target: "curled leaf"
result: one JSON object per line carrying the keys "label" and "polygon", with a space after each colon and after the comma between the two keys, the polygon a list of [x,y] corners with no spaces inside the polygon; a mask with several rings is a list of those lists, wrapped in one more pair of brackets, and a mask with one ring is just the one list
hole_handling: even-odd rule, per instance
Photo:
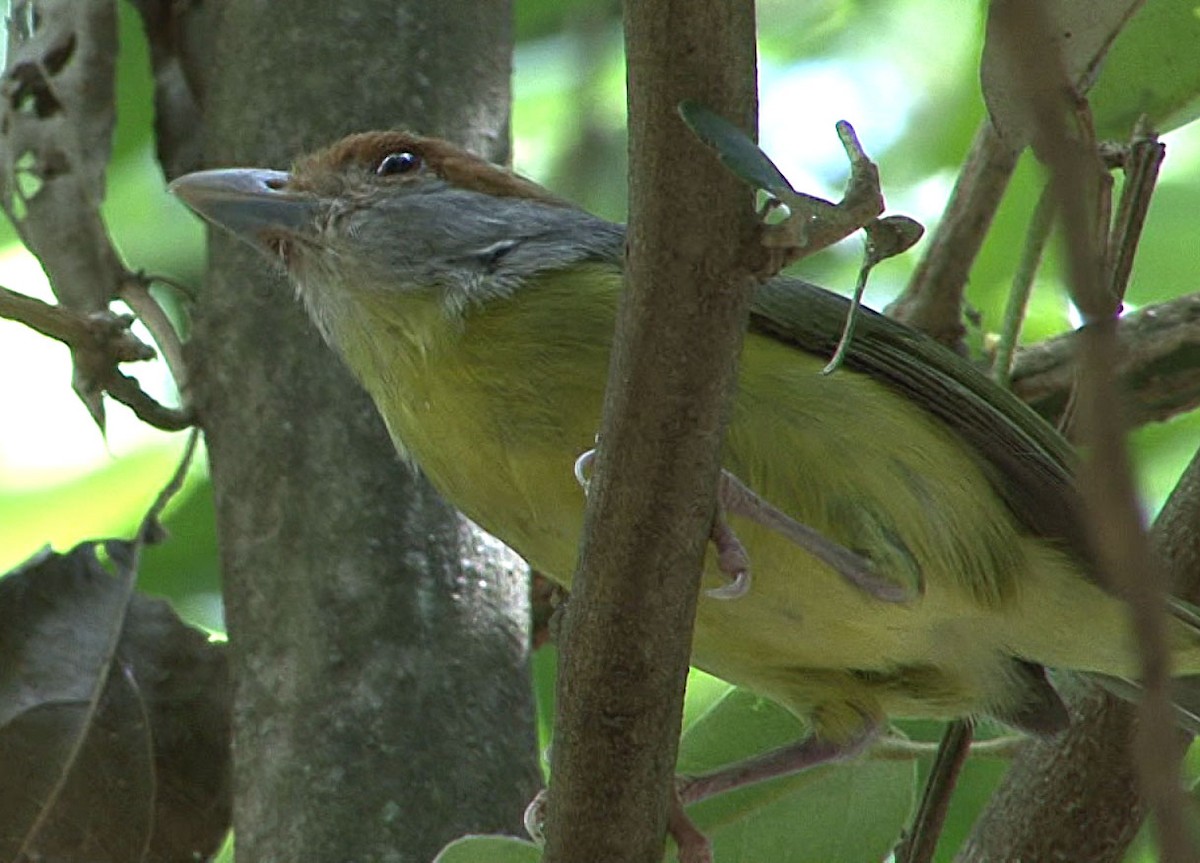
{"label": "curled leaf", "polygon": [[872,265],[905,252],[918,242],[924,233],[924,227],[914,219],[901,215],[894,215],[878,219],[865,226],[868,246],[868,259]]}

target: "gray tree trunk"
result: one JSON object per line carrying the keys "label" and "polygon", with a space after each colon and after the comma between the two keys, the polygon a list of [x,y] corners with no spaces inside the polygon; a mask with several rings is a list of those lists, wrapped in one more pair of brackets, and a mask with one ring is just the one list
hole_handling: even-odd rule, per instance
{"label": "gray tree trunk", "polygon": [[[467,831],[516,831],[523,808],[538,786],[527,661],[527,587],[523,568],[478,535],[398,460],[372,405],[310,326],[287,286],[262,257],[222,235],[212,235],[208,281],[198,305],[189,356],[212,468],[235,682],[235,827],[240,861],[426,861],[448,840]],[[414,0],[405,3],[230,0],[216,7],[204,97],[206,164],[286,167],[294,156],[356,130],[400,126],[452,138],[498,159],[507,156],[511,29],[510,0]]]}

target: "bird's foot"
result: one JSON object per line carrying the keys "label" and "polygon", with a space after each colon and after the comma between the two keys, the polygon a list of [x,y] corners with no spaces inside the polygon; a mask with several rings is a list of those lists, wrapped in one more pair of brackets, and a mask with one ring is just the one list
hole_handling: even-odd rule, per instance
{"label": "bird's foot", "polygon": [[736,599],[749,593],[751,583],[749,554],[725,518],[721,507],[718,503],[718,510],[712,525],[709,539],[717,549],[717,565],[722,574],[729,578],[729,583],[720,587],[706,590],[706,595],[713,598],[725,600]]}

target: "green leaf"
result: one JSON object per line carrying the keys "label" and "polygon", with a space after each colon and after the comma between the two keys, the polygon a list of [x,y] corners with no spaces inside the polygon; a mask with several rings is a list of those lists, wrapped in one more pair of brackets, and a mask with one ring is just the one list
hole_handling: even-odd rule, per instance
{"label": "green leaf", "polygon": [[538,863],[541,858],[541,850],[533,843],[507,836],[493,835],[468,835],[455,840],[443,848],[432,863]]}
{"label": "green leaf", "polygon": [[212,863],[234,863],[234,835],[231,830],[226,836],[224,843],[222,847],[214,859]]}
{"label": "green leaf", "polygon": [[690,100],[686,100],[680,103],[678,110],[683,120],[701,140],[715,151],[722,162],[738,177],[753,187],[764,190],[781,198],[794,197],[797,193],[775,164],[738,128],[705,106]]}
{"label": "green leaf", "polygon": [[1140,115],[1147,114],[1155,130],[1161,133],[1186,124],[1200,116],[1200,64],[1197,60],[1200,43],[1200,8],[1194,0],[1148,0],[1125,28],[1112,47],[1090,99],[1098,135],[1125,140]]}
{"label": "green leaf", "polygon": [[[910,815],[915,797],[916,766],[911,762],[872,760],[869,756],[851,762],[818,768],[723,794],[689,807],[688,812],[699,829],[712,840],[715,859],[727,863],[768,859],[775,863],[859,863],[884,859],[897,840]],[[681,741],[679,764],[681,772],[704,772],[794,741],[808,732],[803,724],[784,709],[745,690],[735,689],[715,704],[686,730]]]}

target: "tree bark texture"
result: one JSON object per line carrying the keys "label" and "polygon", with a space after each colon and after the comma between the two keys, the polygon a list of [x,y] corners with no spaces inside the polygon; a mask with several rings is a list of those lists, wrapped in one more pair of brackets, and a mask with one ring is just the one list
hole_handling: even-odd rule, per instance
{"label": "tree bark texture", "polygon": [[[235,828],[240,861],[428,861],[445,842],[466,832],[518,831],[523,807],[539,786],[528,675],[527,584],[523,566],[458,516],[398,459],[373,406],[312,328],[282,277],[257,253],[215,233],[189,357],[211,462],[235,681]],[[209,167],[239,165],[286,168],[294,156],[356,131],[397,126],[453,139],[495,159],[507,157],[512,30],[510,0],[416,0],[400,3],[228,0],[215,8],[204,87],[205,161]]]}
{"label": "tree bark texture", "polygon": [[754,3],[717,0],[666,3],[627,0],[624,10],[630,119],[630,209],[625,293],[619,318],[581,560],[565,615],[545,858],[546,863],[650,863],[661,859],[702,562],[712,521],[721,447],[754,278],[750,274],[761,258],[751,191],[722,167],[685,126],[676,111],[681,99],[695,99],[752,132],[756,127]]}

